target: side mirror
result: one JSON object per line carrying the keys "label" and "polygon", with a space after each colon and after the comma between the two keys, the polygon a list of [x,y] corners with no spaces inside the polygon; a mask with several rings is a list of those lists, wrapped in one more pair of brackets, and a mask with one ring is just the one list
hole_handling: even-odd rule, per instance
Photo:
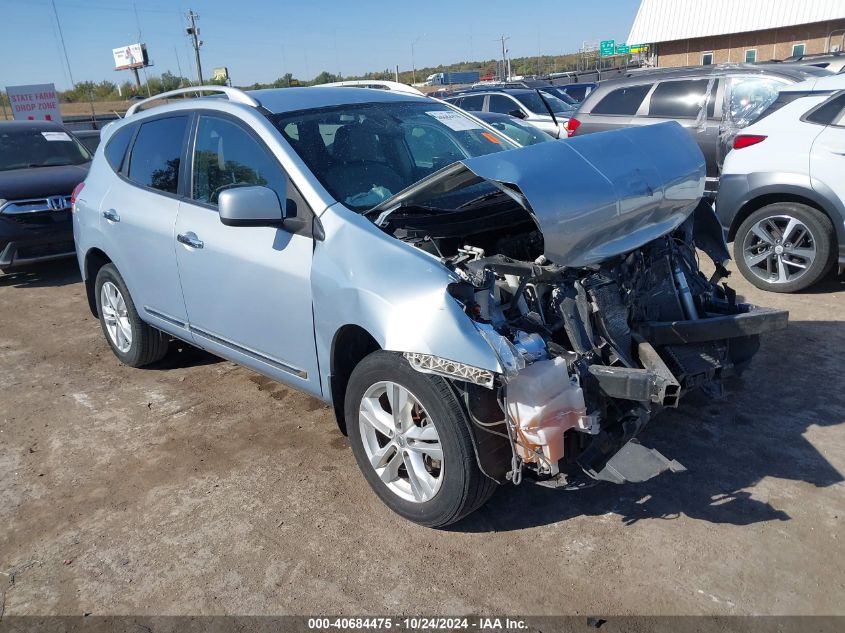
{"label": "side mirror", "polygon": [[218,198],[219,217],[223,224],[229,226],[267,226],[272,225],[281,226],[285,217],[277,193],[268,187],[260,186],[245,186],[232,188],[221,192]]}
{"label": "side mirror", "polygon": [[519,109],[515,109],[508,112],[508,115],[517,118],[522,119],[526,118],[526,117],[525,113],[521,110]]}

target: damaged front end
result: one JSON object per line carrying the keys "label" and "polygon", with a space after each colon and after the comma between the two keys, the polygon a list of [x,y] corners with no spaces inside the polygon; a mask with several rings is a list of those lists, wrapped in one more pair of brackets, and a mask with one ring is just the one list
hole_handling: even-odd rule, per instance
{"label": "damaged front end", "polygon": [[[459,162],[377,208],[377,224],[397,237],[432,254],[453,271],[455,280],[447,289],[498,355],[502,373],[485,372],[413,354],[405,356],[416,369],[450,376],[463,397],[476,439],[480,466],[492,478],[519,482],[524,472],[549,485],[573,485],[573,472],[615,482],[644,480],[666,469],[677,470],[683,467],[631,441],[658,410],[677,406],[685,393],[696,388],[720,398],[724,380],[745,370],[759,346],[759,334],[786,327],[788,313],[747,305],[722,281],[729,254],[712,209],[703,201],[704,162],[699,149],[679,125],[663,124],[549,143]],[[712,258],[715,271],[709,278],[698,269],[698,248]]]}

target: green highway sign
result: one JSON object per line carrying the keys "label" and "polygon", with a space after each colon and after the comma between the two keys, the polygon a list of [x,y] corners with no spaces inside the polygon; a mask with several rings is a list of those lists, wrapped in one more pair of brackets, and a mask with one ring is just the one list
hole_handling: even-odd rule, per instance
{"label": "green highway sign", "polygon": [[621,43],[615,46],[616,54],[620,55],[623,54],[629,54],[631,48],[624,43]]}
{"label": "green highway sign", "polygon": [[600,42],[599,52],[601,57],[609,56],[613,56],[615,53],[615,40],[605,40]]}

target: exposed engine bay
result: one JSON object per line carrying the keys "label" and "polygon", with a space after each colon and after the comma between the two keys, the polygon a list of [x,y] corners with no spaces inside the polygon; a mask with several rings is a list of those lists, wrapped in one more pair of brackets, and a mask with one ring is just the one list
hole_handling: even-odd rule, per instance
{"label": "exposed engine bay", "polygon": [[[543,483],[567,486],[566,471],[582,471],[593,478],[620,482],[644,480],[664,470],[684,468],[654,451],[628,443],[662,407],[676,407],[685,393],[698,388],[715,398],[722,396],[724,379],[742,373],[759,347],[759,333],[786,326],[787,313],[738,303],[735,292],[720,281],[726,276],[727,251],[712,209],[703,202],[676,229],[636,249],[588,266],[561,266],[544,256],[544,237],[527,211],[502,192],[481,197],[449,216],[421,207],[398,209],[382,222],[383,229],[440,259],[459,278],[448,289],[499,356],[505,372],[490,389],[458,382],[474,427],[482,469],[495,478],[520,482],[524,471]],[[712,255],[716,271],[709,279],[699,270],[696,246]]]}
{"label": "exposed engine bay", "polygon": [[[663,471],[683,469],[682,465],[632,441],[657,411],[678,405],[688,391],[701,390],[714,399],[722,396],[725,379],[742,373],[759,347],[759,334],[787,326],[788,312],[744,304],[722,280],[729,274],[725,266],[730,259],[722,230],[712,208],[702,198],[705,179],[704,158],[687,131],[673,122],[582,136],[469,159],[443,169],[371,210],[377,227],[427,253],[453,272],[448,291],[495,353],[502,371],[495,374],[460,364],[461,358],[435,362],[418,354],[405,355],[414,368],[450,377],[463,398],[476,442],[479,466],[490,478],[519,482],[524,472],[546,485],[570,486],[570,474],[617,482],[642,481]],[[699,252],[712,259],[714,272],[708,279],[699,268]]]}

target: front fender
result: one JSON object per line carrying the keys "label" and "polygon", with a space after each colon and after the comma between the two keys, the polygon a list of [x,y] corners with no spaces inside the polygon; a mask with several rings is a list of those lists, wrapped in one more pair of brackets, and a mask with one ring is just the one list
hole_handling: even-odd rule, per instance
{"label": "front fender", "polygon": [[326,210],[320,219],[325,231],[325,241],[316,242],[312,268],[312,287],[316,344],[323,384],[327,384],[331,368],[331,346],[335,335],[344,325],[357,325],[370,333],[383,350],[430,354],[495,372],[503,371],[495,353],[447,290],[447,285],[456,279],[450,271],[427,254],[384,233],[362,216],[336,204]]}

